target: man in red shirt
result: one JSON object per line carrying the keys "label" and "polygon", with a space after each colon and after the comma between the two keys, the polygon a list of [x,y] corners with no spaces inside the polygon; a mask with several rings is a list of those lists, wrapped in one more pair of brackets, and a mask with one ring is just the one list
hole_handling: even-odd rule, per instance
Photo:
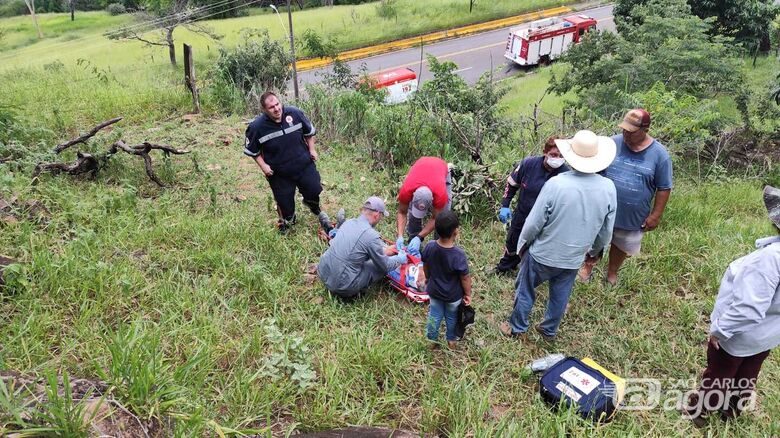
{"label": "man in red shirt", "polygon": [[[408,248],[409,252],[418,252],[422,239],[434,230],[436,217],[441,211],[450,210],[452,191],[452,184],[448,164],[442,159],[435,157],[422,157],[415,162],[410,169],[400,189],[398,196],[397,225],[397,239],[396,243],[400,250],[404,244],[404,228],[410,236]],[[432,210],[431,219],[423,226],[422,221],[427,215]]]}

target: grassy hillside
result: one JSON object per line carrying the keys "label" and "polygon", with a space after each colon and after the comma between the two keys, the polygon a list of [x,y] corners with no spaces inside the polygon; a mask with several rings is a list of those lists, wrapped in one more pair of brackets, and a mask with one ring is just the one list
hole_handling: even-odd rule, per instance
{"label": "grassy hillside", "polygon": [[[237,118],[207,118],[188,123],[179,119],[176,107],[151,108],[157,121],[123,123],[122,136],[133,141],[152,140],[192,149],[192,155],[155,160],[162,178],[176,187],[162,191],[148,181],[137,158],[120,156],[95,181],[46,176],[32,186],[27,171],[13,174],[11,165],[0,165],[0,198],[15,200],[14,219],[0,220],[0,253],[22,260],[27,281],[0,298],[0,368],[35,374],[66,369],[73,376],[101,378],[123,359],[111,356],[112,347],[164,366],[143,377],[126,370],[133,380],[176,389],[173,395],[153,394],[146,404],[170,401],[180,435],[213,435],[213,424],[274,434],[358,424],[399,427],[424,433],[454,436],[621,436],[632,435],[675,436],[697,433],[671,409],[621,413],[609,426],[596,427],[569,414],[553,415],[539,400],[535,385],[521,369],[534,358],[553,352],[592,357],[623,377],[660,379],[666,390],[692,388],[705,362],[705,335],[720,276],[731,260],[752,250],[753,240],[771,233],[760,199],[761,181],[729,178],[696,182],[679,174],[662,227],[646,236],[642,254],[626,263],[619,288],[605,288],[600,267],[592,284],[577,284],[557,342],[549,345],[533,334],[527,343],[503,338],[496,328],[510,313],[514,281],[489,272],[502,253],[504,230],[498,222],[479,225],[465,224],[460,242],[470,257],[478,316],[459,352],[429,352],[422,333],[427,309],[400,299],[388,286],[375,288],[368,297],[348,306],[331,298],[306,270],[326,247],[315,239],[315,220],[305,213],[292,235],[281,237],[275,232],[271,193],[252,162],[241,155],[243,123]],[[341,206],[354,215],[363,199],[374,193],[392,200],[399,183],[376,169],[351,145],[324,143],[320,165],[325,188],[323,203],[331,214]],[[712,422],[714,435],[762,436],[779,434],[780,389],[772,384],[780,375],[777,353],[771,354],[759,380],[759,410],[731,423]],[[278,353],[317,376],[300,384],[269,359]],[[22,205],[30,200],[42,203],[49,212],[28,218]],[[510,114],[528,112],[514,90],[507,99]],[[537,84],[546,72],[512,80],[515,89]],[[508,159],[535,152],[536,145],[498,152]],[[531,319],[540,320],[546,293],[543,289]],[[100,147],[120,133],[98,135]],[[392,224],[386,220],[378,229],[391,236]]]}

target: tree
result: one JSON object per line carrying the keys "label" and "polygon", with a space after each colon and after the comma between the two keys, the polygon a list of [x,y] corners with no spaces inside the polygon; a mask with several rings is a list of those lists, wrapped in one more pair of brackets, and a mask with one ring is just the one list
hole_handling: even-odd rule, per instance
{"label": "tree", "polygon": [[32,20],[37,32],[38,38],[41,39],[44,37],[39,26],[36,15],[35,6],[35,0],[24,0],[25,3],[31,15]]}
{"label": "tree", "polygon": [[[770,50],[770,36],[769,31],[772,21],[780,12],[780,5],[773,0],[688,0],[688,4],[694,14],[701,18],[715,17],[711,30],[715,33],[732,37],[738,42],[748,47],[766,51]],[[631,13],[634,7],[647,4],[649,0],[616,0],[613,12],[618,29],[621,33],[629,27],[641,24],[641,18]]]}
{"label": "tree", "polygon": [[691,14],[690,6],[683,0],[651,0],[645,4],[633,8],[628,18],[639,24],[626,28],[620,35],[598,32],[587,34],[582,43],[572,47],[562,59],[572,66],[564,75],[553,75],[550,90],[559,94],[574,91],[579,97],[579,105],[592,108],[608,118],[612,113],[624,111],[626,94],[648,90],[657,82],[662,83],[671,91],[687,94],[701,98],[723,93],[734,95],[744,115],[748,114],[746,104],[740,103],[740,96],[744,97],[743,78],[738,61],[729,45],[730,38],[710,33],[714,18],[703,19]]}
{"label": "tree", "polygon": [[201,16],[215,13],[206,7],[192,8],[189,3],[190,0],[146,0],[147,11],[137,12],[136,15],[140,20],[153,23],[159,32],[155,36],[156,31],[145,26],[125,27],[115,31],[108,32],[106,36],[111,39],[137,40],[145,43],[150,46],[163,46],[168,47],[169,59],[172,66],[176,66],[176,57],[174,32],[177,27],[184,27],[193,32],[204,35],[216,40],[222,38],[209,28],[194,22]]}

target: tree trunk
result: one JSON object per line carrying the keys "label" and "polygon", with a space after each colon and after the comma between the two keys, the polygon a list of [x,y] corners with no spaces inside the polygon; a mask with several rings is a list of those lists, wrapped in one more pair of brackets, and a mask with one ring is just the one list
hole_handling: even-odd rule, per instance
{"label": "tree trunk", "polygon": [[174,67],[177,65],[175,48],[173,36],[173,32],[176,27],[171,27],[167,29],[166,36],[166,40],[168,45],[169,51],[169,58],[171,63]]}
{"label": "tree trunk", "polygon": [[41,39],[43,38],[43,35],[40,29],[39,25],[37,21],[37,17],[35,11],[35,0],[24,0],[24,1],[30,12],[33,23],[37,31],[38,38]]}
{"label": "tree trunk", "polygon": [[69,0],[69,6],[71,17],[71,21],[74,21],[75,19],[75,0]]}

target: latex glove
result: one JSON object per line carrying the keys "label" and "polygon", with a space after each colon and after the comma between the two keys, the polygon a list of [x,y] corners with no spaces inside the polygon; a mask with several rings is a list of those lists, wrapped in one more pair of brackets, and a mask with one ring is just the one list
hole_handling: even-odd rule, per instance
{"label": "latex glove", "polygon": [[417,236],[415,236],[415,237],[411,239],[407,247],[408,251],[414,253],[419,253],[421,243],[421,239]]}
{"label": "latex glove", "polygon": [[400,237],[398,237],[396,241],[396,247],[399,251],[403,250],[404,246],[404,237],[402,236]]}
{"label": "latex glove", "polygon": [[501,223],[505,224],[510,220],[511,216],[511,210],[507,207],[502,207],[499,212],[498,216]]}
{"label": "latex glove", "polygon": [[398,254],[394,256],[401,264],[402,262],[402,264],[407,262],[407,255],[405,251],[404,250],[400,250]]}

